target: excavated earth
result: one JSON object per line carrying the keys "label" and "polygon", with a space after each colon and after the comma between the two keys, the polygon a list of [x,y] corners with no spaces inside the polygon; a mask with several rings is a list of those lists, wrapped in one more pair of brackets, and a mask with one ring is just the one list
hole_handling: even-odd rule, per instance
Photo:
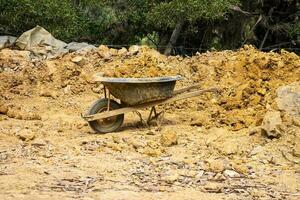
{"label": "excavated earth", "polygon": [[[271,52],[261,52],[251,46],[246,46],[236,51],[207,52],[190,57],[171,56],[167,57],[150,48],[133,46],[129,49],[110,49],[102,45],[96,50],[66,54],[59,57],[45,60],[27,51],[4,49],[0,50],[0,199],[177,199],[300,199],[300,57],[294,53],[283,50],[279,53]],[[176,89],[197,84],[199,89],[217,87],[223,91],[219,94],[210,93],[158,107],[160,111],[164,110],[164,116],[149,126],[133,113],[125,114],[125,123],[118,133],[96,134],[80,116],[97,99],[103,97],[103,86],[92,79],[95,73],[113,77],[150,77],[180,75],[185,79],[177,82]],[[283,91],[295,92],[293,98],[287,99],[278,96],[279,88]],[[150,109],[140,111],[145,120]]]}

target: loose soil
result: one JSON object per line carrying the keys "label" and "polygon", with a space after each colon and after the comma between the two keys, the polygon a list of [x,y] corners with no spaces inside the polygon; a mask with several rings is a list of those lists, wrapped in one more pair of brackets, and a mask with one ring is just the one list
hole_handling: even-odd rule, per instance
{"label": "loose soil", "polygon": [[[30,52],[7,49],[0,50],[0,199],[71,199],[75,198],[82,199],[300,199],[300,125],[299,117],[278,109],[276,89],[300,81],[300,57],[294,53],[282,50],[280,53],[259,51],[250,45],[235,51],[208,52],[190,57],[171,56],[167,58],[152,49],[145,47],[117,50],[101,46],[95,51],[66,54],[53,59],[41,60],[31,56]],[[180,75],[185,79],[177,82],[176,89],[196,84],[201,88],[217,87],[223,91],[218,95],[209,93],[201,96],[158,107],[160,111],[165,110],[163,117],[149,126],[139,120],[138,116],[133,113],[125,114],[125,122],[120,132],[105,134],[95,134],[80,116],[94,101],[103,96],[103,86],[93,80],[94,73],[101,73],[105,76],[116,77],[150,77]],[[282,122],[279,137],[269,137],[260,128],[267,111],[280,111]],[[145,120],[149,109],[140,112]]]}

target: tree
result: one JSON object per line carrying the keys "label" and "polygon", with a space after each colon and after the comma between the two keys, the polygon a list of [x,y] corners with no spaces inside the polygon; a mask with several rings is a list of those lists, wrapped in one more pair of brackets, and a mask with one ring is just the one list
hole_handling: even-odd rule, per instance
{"label": "tree", "polygon": [[81,23],[80,19],[72,5],[69,0],[37,0],[33,1],[29,0],[0,0],[0,33],[18,36],[25,31],[34,27],[37,25],[43,26],[56,36],[62,39],[69,39],[76,34],[81,31]]}
{"label": "tree", "polygon": [[175,0],[171,1],[165,1],[160,3],[151,10],[147,16],[148,22],[152,25],[158,28],[162,29],[166,29],[170,28],[173,29],[171,37],[165,50],[165,54],[168,55],[171,53],[172,48],[176,43],[180,33],[185,23],[193,24],[194,23],[201,20],[204,21],[211,21],[223,17],[233,5],[236,5],[240,2],[237,0],[189,0],[184,1],[180,0]]}

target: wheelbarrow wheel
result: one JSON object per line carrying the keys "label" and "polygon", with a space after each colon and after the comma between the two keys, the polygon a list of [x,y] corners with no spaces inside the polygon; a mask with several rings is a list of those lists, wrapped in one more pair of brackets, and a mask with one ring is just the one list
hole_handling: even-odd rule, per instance
{"label": "wheelbarrow wheel", "polygon": [[[121,126],[123,122],[124,118],[124,114],[119,114],[121,115],[118,115],[102,119],[92,121],[88,122],[90,126],[95,132],[100,133],[107,133],[117,131]],[[107,111],[108,103],[108,99],[100,99],[93,103],[93,104],[89,110],[87,115],[92,115],[103,112]],[[114,100],[110,100],[110,110],[113,110],[121,108],[121,105],[115,101]]]}

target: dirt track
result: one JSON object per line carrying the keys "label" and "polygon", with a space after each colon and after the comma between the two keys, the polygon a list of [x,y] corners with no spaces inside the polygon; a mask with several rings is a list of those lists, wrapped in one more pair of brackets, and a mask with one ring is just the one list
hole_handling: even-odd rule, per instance
{"label": "dirt track", "polygon": [[[32,60],[27,52],[4,50],[0,51],[0,141],[0,199],[54,199],[58,198],[107,199],[299,199],[300,193],[300,135],[299,118],[280,110],[282,122],[279,135],[270,137],[263,132],[260,127],[267,111],[273,110],[279,111],[275,100],[277,88],[300,80],[300,58],[295,54],[284,51],[280,54],[259,52],[250,46],[235,52],[229,51],[201,54],[190,58],[172,57],[167,58],[158,54],[154,50],[146,49],[146,53],[111,50],[101,47],[98,51],[80,55],[72,53],[53,60]],[[138,77],[144,73],[129,71],[140,62],[144,62],[146,71],[151,61],[154,68],[158,64],[169,66],[171,71],[181,75],[187,79],[178,83],[177,88],[201,82],[203,88],[217,86],[223,89],[223,94],[219,96],[209,94],[158,108],[166,111],[161,125],[154,124],[149,127],[139,122],[139,118],[132,113],[125,116],[125,124],[120,132],[102,135],[94,134],[79,115],[95,100],[101,96],[102,86],[93,82],[91,76],[96,72],[109,72],[117,67],[118,75],[127,77],[129,72]],[[149,110],[141,112],[145,119]],[[126,65],[122,70],[121,63]],[[160,74],[154,70],[155,76]]]}

